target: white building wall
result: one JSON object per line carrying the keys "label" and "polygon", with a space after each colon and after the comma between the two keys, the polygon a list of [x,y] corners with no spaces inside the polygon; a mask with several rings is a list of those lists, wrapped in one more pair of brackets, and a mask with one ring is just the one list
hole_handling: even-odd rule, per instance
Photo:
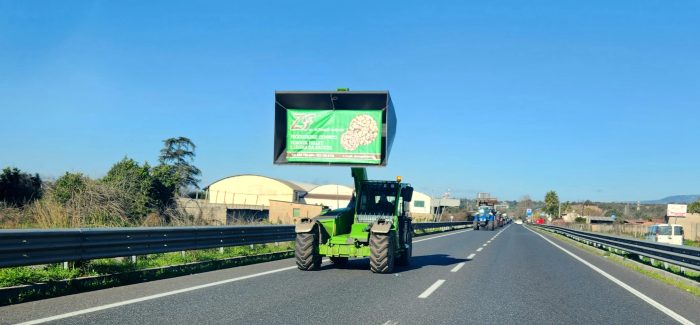
{"label": "white building wall", "polygon": [[414,190],[412,200],[410,204],[410,212],[417,214],[431,214],[431,197],[423,193]]}

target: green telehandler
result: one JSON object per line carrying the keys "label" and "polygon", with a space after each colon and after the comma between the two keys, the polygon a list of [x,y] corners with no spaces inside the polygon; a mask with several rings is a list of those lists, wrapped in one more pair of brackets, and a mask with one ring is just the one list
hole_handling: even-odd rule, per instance
{"label": "green telehandler", "polygon": [[412,198],[413,188],[408,183],[402,183],[399,176],[396,181],[367,180],[366,168],[351,168],[355,186],[355,195],[346,208],[334,210],[315,218],[303,218],[296,226],[296,240],[295,257],[298,268],[302,270],[316,270],[320,268],[322,257],[327,255],[333,264],[345,264],[350,257],[358,258],[369,257],[371,271],[377,273],[392,273],[395,265],[409,265],[412,253],[412,237],[413,231],[411,219],[408,215],[409,202]]}
{"label": "green telehandler", "polygon": [[279,165],[350,166],[355,188],[355,193],[346,208],[334,210],[313,218],[303,218],[296,226],[296,262],[300,270],[316,270],[320,268],[322,257],[327,255],[333,263],[342,264],[352,257],[369,257],[371,270],[377,273],[392,273],[395,264],[409,264],[412,251],[412,224],[408,212],[413,190],[410,184],[402,183],[400,176],[394,181],[368,180],[365,166],[386,166],[395,135],[397,121],[389,91],[350,91],[345,88],[335,91],[275,91],[274,153],[273,162]]}

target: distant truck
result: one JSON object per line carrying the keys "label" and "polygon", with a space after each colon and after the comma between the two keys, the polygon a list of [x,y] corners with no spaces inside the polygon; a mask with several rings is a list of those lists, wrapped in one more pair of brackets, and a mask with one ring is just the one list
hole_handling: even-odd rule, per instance
{"label": "distant truck", "polygon": [[683,245],[683,238],[684,232],[682,226],[677,224],[657,224],[649,227],[645,235],[645,240],[661,243],[671,244],[678,245]]}

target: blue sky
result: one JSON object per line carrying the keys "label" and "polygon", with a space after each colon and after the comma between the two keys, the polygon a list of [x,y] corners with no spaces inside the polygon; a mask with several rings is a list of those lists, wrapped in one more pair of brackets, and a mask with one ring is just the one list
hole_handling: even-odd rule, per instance
{"label": "blue sky", "polygon": [[155,163],[164,138],[186,135],[198,145],[196,163],[203,171],[202,186],[228,175],[251,173],[302,181],[351,183],[349,168],[274,166],[272,160],[273,90],[331,90],[342,86],[357,90],[390,90],[399,118],[398,132],[388,167],[369,169],[372,178],[393,178],[399,174],[421,191],[439,195],[449,189],[455,197],[473,197],[476,191],[488,191],[501,198],[516,199],[525,194],[540,200],[549,189],[556,190],[563,200],[645,200],[676,194],[700,194],[700,149],[700,1],[415,1],[388,2],[148,1],[0,1],[0,164],[53,177],[75,170],[98,178],[124,156]]}

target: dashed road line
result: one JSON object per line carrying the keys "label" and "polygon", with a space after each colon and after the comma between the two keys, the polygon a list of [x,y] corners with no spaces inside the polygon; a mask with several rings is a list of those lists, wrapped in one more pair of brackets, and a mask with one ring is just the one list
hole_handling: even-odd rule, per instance
{"label": "dashed road line", "polygon": [[455,273],[459,271],[465,264],[465,262],[460,262],[462,263],[458,263],[450,272]]}
{"label": "dashed road line", "polygon": [[419,295],[418,298],[424,299],[427,298],[445,282],[446,281],[441,279],[439,280],[438,280],[424,291],[424,292]]}
{"label": "dashed road line", "polygon": [[479,252],[483,250],[483,247],[479,247],[476,251]]}
{"label": "dashed road line", "polygon": [[473,253],[471,254],[467,257],[468,260],[472,260],[475,256],[476,254]]}

